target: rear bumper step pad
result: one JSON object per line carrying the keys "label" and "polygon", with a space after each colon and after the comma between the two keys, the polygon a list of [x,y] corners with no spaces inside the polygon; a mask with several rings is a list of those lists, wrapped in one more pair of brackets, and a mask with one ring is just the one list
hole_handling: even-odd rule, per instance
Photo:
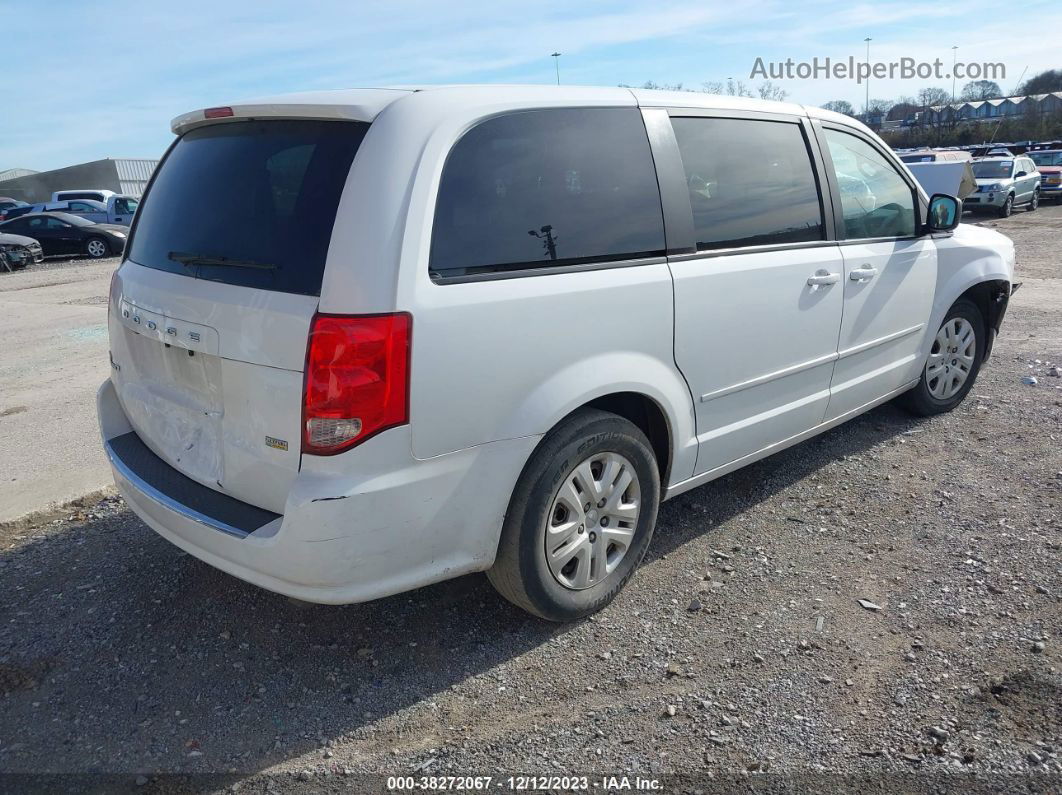
{"label": "rear bumper step pad", "polygon": [[148,496],[171,510],[222,532],[242,538],[275,520],[282,515],[253,506],[200,484],[176,470],[150,450],[134,431],[107,440],[106,451],[112,463],[132,485]]}

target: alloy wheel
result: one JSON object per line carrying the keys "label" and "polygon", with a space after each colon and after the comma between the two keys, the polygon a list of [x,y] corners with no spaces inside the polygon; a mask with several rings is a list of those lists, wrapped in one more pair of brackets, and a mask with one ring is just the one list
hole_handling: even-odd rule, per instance
{"label": "alloy wheel", "polygon": [[971,323],[963,317],[953,317],[945,322],[937,334],[925,368],[925,381],[931,396],[942,401],[949,400],[959,392],[968,378],[973,367],[976,350],[976,333]]}
{"label": "alloy wheel", "polygon": [[639,481],[635,467],[624,457],[612,451],[592,455],[573,468],[563,480],[555,496],[546,519],[545,536],[545,555],[550,572],[562,586],[574,590],[589,588],[605,579],[621,562],[633,544],[641,505]]}
{"label": "alloy wheel", "polygon": [[88,253],[91,257],[98,258],[103,257],[107,252],[107,246],[102,240],[94,239],[89,241],[86,248]]}

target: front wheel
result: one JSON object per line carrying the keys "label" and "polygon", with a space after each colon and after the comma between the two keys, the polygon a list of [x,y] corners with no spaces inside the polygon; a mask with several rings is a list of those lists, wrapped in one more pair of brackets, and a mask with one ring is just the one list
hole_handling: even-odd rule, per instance
{"label": "front wheel", "polygon": [[593,409],[583,409],[573,414],[546,435],[526,465],[510,501],[495,562],[486,575],[503,597],[533,614],[553,622],[579,619],[605,607],[625,585],[646,552],[654,529],[660,497],[659,471],[651,446],[641,430],[623,417]]}
{"label": "front wheel", "polygon": [[109,247],[107,243],[103,238],[97,237],[90,237],[85,244],[85,253],[89,258],[98,259],[109,255]]}
{"label": "front wheel", "polygon": [[960,404],[972,388],[983,360],[986,332],[984,320],[978,307],[968,299],[960,299],[949,310],[934,340],[918,384],[899,398],[899,403],[911,413],[921,416],[930,416],[950,411]]}
{"label": "front wheel", "polygon": [[1013,195],[1008,195],[1003,205],[998,210],[999,217],[1006,218],[1012,214],[1013,208]]}

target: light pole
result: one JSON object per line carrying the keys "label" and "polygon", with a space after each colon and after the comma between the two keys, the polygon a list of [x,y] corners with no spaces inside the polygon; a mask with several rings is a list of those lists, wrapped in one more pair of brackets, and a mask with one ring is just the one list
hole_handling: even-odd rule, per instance
{"label": "light pole", "polygon": [[867,121],[869,122],[869,81],[870,70],[869,63],[871,37],[864,38],[866,45],[866,53],[867,75],[866,89],[865,108],[865,116]]}
{"label": "light pole", "polygon": [[956,103],[956,95],[955,91],[956,85],[956,69],[957,45],[953,45],[952,49],[953,51],[953,61],[952,78],[953,82],[952,91],[952,103]]}
{"label": "light pole", "polygon": [[556,83],[559,87],[560,83],[559,62],[560,52],[555,51],[550,55],[555,59],[556,75]]}

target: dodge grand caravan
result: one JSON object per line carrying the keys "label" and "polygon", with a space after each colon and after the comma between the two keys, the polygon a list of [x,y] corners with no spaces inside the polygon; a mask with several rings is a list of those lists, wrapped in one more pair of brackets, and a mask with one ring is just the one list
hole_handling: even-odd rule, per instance
{"label": "dodge grand caravan", "polygon": [[194,111],[173,120],[174,141],[147,189],[109,293],[112,373],[97,396],[102,435],[118,487],[131,507],[151,528],[190,554],[251,583],[307,602],[346,603],[367,600],[483,570],[503,596],[539,616],[558,621],[583,616],[606,605],[630,578],[650,543],[659,503],[896,398],[920,416],[949,411],[964,399],[991,350],[1012,290],[1014,246],[993,230],[957,224],[960,207],[952,196],[926,196],[888,147],[856,120],[815,108],[727,97],[609,88],[469,86],[309,93]]}

